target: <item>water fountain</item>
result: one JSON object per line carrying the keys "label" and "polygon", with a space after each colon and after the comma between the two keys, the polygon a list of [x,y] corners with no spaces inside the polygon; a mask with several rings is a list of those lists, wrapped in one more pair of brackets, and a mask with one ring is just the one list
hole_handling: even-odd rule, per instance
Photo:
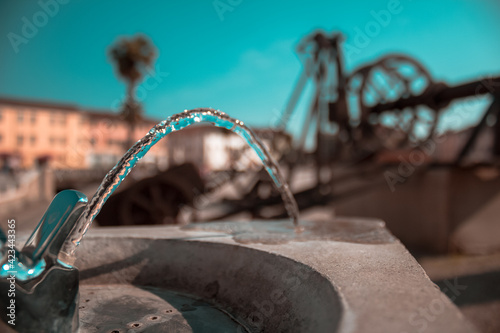
{"label": "water fountain", "polygon": [[[88,202],[84,195],[76,191],[63,191],[56,196],[38,226],[19,252],[10,242],[9,233],[0,235],[2,246],[0,274],[1,319],[7,323],[12,312],[8,307],[15,298],[15,326],[3,322],[2,331],[39,332],[248,332],[409,332],[424,326],[427,332],[474,332],[457,309],[431,282],[418,264],[405,249],[385,228],[382,221],[338,218],[333,221],[299,221],[297,206],[276,163],[260,140],[241,122],[219,111],[210,109],[195,109],[172,116],[155,127],[132,147],[106,176],[93,198]],[[199,122],[208,122],[239,134],[257,153],[280,192],[293,224],[288,221],[217,222],[182,227],[176,226],[101,228],[91,230],[81,242],[100,209],[138,161],[157,142],[170,133]],[[8,296],[13,285],[16,297]],[[432,317],[422,315],[422,309],[431,313]],[[11,277],[15,270],[15,282]]]}

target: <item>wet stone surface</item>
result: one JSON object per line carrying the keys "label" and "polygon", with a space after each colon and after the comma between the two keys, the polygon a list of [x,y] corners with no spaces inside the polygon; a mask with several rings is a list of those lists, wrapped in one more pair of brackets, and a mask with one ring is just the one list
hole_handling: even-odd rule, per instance
{"label": "wet stone surface", "polygon": [[187,296],[157,288],[142,287],[127,285],[83,285],[80,290],[80,332],[91,333],[127,333],[198,332],[247,332],[245,328],[228,315],[210,304]]}
{"label": "wet stone surface", "polygon": [[298,228],[288,221],[278,221],[274,222],[258,221],[234,223],[226,222],[217,222],[194,224],[183,227],[186,230],[195,230],[221,232],[231,234],[236,242],[246,244],[256,243],[269,244],[282,244],[294,241],[302,241],[327,240],[356,243],[369,244],[385,244],[394,242],[396,239],[385,227],[385,223],[381,221],[343,218],[330,221],[300,221]]}

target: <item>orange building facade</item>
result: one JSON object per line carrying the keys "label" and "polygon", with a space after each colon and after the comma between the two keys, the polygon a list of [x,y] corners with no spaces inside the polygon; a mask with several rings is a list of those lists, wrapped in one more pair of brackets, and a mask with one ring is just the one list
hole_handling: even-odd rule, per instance
{"label": "orange building facade", "polygon": [[[2,163],[9,163],[13,166],[26,169],[34,167],[38,164],[48,162],[54,169],[83,169],[112,167],[126,151],[126,144],[128,136],[128,125],[116,114],[104,111],[88,110],[82,109],[76,106],[41,102],[35,102],[0,98],[0,156]],[[164,141],[160,141],[144,158],[140,163],[151,163],[166,168],[167,158],[167,151]],[[145,119],[136,125],[133,139],[137,140],[144,136],[157,121],[150,119]]]}

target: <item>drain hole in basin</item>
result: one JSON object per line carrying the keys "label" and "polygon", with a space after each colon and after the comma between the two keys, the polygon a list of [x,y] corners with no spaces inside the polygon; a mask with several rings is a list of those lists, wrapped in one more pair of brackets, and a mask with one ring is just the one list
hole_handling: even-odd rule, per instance
{"label": "drain hole in basin", "polygon": [[[127,285],[81,285],[80,290],[81,299],[85,307],[80,310],[80,326],[81,332],[96,332],[107,326],[106,333],[124,333],[129,331],[162,333],[169,332],[189,333],[202,331],[217,332],[223,331],[228,332],[248,332],[247,328],[225,312],[210,304],[196,306],[192,304],[199,304],[198,299],[190,296],[157,288]],[[99,295],[98,301],[85,302],[91,292]]]}

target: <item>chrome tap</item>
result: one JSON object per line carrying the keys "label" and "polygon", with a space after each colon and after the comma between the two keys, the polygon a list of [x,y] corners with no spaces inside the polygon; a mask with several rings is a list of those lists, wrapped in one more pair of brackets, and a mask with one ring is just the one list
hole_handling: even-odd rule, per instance
{"label": "chrome tap", "polygon": [[78,328],[78,296],[79,274],[77,269],[59,260],[58,256],[62,246],[82,213],[87,203],[87,198],[83,193],[72,190],[66,190],[57,194],[54,198],[37,226],[20,252],[15,246],[15,229],[9,227],[7,234],[0,229],[0,315],[2,320],[13,329],[21,333],[27,332],[31,333],[76,332]]}

